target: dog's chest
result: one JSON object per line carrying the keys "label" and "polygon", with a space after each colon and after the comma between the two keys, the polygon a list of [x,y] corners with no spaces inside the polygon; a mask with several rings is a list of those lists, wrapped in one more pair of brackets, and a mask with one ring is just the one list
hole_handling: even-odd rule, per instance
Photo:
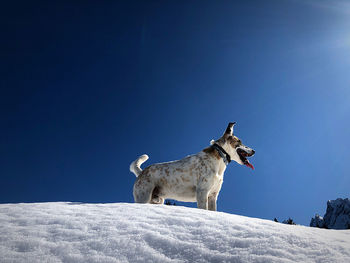
{"label": "dog's chest", "polygon": [[223,174],[219,175],[221,174],[216,174],[213,179],[212,187],[210,188],[215,189],[220,189],[222,185],[223,181]]}
{"label": "dog's chest", "polygon": [[208,155],[203,155],[205,156],[201,156],[200,161],[198,167],[200,179],[198,183],[207,186],[204,188],[220,188],[223,182],[223,178],[225,167],[226,169],[225,165],[216,159],[211,158],[210,159]]}
{"label": "dog's chest", "polygon": [[209,190],[211,192],[215,191],[216,192],[220,190],[223,182],[223,174],[213,173],[209,173],[207,174],[203,174],[202,173],[201,178],[198,183],[198,187],[201,188]]}

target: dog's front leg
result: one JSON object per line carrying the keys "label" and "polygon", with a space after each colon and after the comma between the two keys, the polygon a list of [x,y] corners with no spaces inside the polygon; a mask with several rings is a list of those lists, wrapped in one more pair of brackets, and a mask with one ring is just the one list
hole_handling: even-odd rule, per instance
{"label": "dog's front leg", "polygon": [[208,209],[212,211],[216,211],[217,210],[216,205],[217,198],[217,194],[216,193],[214,194],[209,195],[208,200]]}
{"label": "dog's front leg", "polygon": [[208,191],[203,189],[197,189],[196,193],[197,195],[197,206],[198,208],[208,210]]}

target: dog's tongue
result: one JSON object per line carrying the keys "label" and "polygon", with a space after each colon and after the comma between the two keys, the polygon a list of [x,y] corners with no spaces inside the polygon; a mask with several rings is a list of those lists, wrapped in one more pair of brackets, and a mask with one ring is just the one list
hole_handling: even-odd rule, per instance
{"label": "dog's tongue", "polygon": [[245,165],[250,168],[254,170],[254,166],[247,160],[247,162],[243,165]]}

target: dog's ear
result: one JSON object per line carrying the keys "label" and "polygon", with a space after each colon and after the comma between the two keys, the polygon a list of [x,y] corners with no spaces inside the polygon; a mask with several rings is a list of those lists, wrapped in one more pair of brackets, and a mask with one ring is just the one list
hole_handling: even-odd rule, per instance
{"label": "dog's ear", "polygon": [[231,122],[233,123],[229,123],[224,134],[225,135],[233,135],[233,128],[236,123],[237,122]]}

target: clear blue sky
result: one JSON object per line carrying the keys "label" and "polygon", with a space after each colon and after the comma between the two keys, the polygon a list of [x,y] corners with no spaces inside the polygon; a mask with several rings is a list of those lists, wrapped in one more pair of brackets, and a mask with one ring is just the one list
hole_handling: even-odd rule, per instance
{"label": "clear blue sky", "polygon": [[77,1],[42,2],[14,1],[2,5],[1,16],[0,67],[1,71],[0,202],[80,201],[85,202],[133,202],[132,189],[135,177],[129,170],[129,163],[145,152],[151,157],[144,165],[178,159],[201,150],[208,145],[210,140],[220,137],[229,121],[236,121],[235,134],[247,145],[257,150],[251,161],[255,167],[254,171],[234,163],[227,168],[218,202],[218,210],[247,216],[280,220],[292,217],[297,223],[307,224],[315,213],[324,214],[328,198],[349,197],[350,181],[349,166],[350,130],[350,4],[345,1],[314,1],[283,0],[279,1]]}

